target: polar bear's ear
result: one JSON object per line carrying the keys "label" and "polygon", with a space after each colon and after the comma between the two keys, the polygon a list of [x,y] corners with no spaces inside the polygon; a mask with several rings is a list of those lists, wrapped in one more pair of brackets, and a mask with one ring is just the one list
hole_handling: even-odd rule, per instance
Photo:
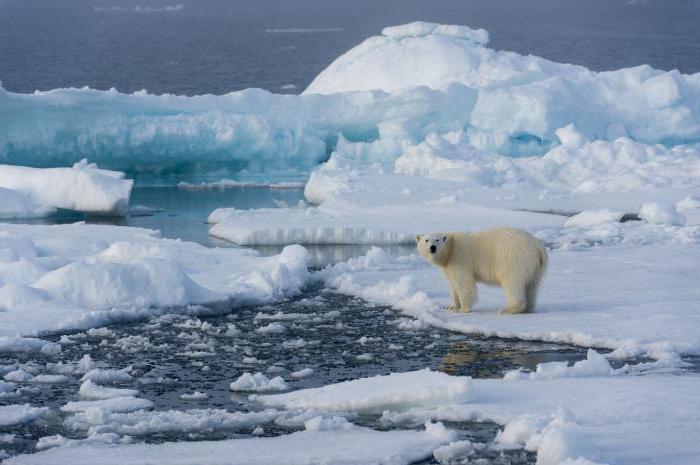
{"label": "polar bear's ear", "polygon": [[417,234],[416,237],[416,242],[420,242],[422,236],[420,235],[422,234]]}

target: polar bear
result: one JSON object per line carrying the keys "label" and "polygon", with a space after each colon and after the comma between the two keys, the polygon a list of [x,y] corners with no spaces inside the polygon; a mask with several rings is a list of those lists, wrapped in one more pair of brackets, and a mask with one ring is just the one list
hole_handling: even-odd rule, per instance
{"label": "polar bear", "polygon": [[418,252],[429,262],[440,268],[448,279],[451,288],[452,304],[448,310],[460,312],[469,312],[477,300],[476,282],[501,286],[504,292],[508,303],[500,312],[511,314],[529,312],[534,310],[538,286],[547,264],[547,253],[541,241],[524,231],[506,226],[469,233],[458,232],[425,234],[416,236]]}

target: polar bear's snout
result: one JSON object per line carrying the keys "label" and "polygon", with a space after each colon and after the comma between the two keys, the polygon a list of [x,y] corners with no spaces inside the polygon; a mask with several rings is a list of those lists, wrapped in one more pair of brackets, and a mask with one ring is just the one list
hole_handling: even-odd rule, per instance
{"label": "polar bear's snout", "polygon": [[430,252],[432,253],[436,253],[437,249],[436,245],[431,245],[430,248]]}

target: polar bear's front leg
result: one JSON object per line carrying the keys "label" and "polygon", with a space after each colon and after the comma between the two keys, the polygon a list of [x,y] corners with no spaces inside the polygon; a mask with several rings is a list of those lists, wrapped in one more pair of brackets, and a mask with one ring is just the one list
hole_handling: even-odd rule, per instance
{"label": "polar bear's front leg", "polygon": [[458,278],[457,286],[457,290],[460,306],[457,312],[466,313],[471,311],[471,307],[477,302],[477,290],[475,281],[469,277],[463,276]]}
{"label": "polar bear's front leg", "polygon": [[459,296],[459,295],[455,287],[451,282],[450,284],[451,296],[452,304],[446,308],[449,311],[459,311],[461,307]]}

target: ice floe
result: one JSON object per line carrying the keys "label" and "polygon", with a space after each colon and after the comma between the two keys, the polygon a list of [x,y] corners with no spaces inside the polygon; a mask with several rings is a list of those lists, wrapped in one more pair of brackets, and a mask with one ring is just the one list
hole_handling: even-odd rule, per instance
{"label": "ice floe", "polygon": [[300,246],[288,247],[277,256],[263,257],[250,250],[207,248],[198,244],[160,238],[156,231],[134,228],[78,224],[53,226],[0,224],[0,350],[38,350],[55,353],[61,346],[36,339],[16,339],[17,335],[28,336],[50,330],[94,327],[113,322],[146,317],[177,306],[183,312],[214,311],[187,305],[230,301],[239,305],[272,302],[298,293],[309,278],[307,251]]}
{"label": "ice floe", "polygon": [[313,422],[308,430],[272,438],[232,439],[228,440],[155,444],[105,445],[83,444],[54,448],[34,454],[13,457],[7,461],[8,465],[48,463],[94,464],[98,460],[102,465],[121,464],[136,465],[156,462],[200,465],[203,457],[211,464],[248,465],[282,463],[293,465],[309,465],[315,463],[323,463],[329,465],[406,465],[429,457],[434,449],[451,441],[454,435],[439,424],[428,424],[425,431],[391,431],[383,432],[357,427],[336,429],[326,426],[320,428]]}

